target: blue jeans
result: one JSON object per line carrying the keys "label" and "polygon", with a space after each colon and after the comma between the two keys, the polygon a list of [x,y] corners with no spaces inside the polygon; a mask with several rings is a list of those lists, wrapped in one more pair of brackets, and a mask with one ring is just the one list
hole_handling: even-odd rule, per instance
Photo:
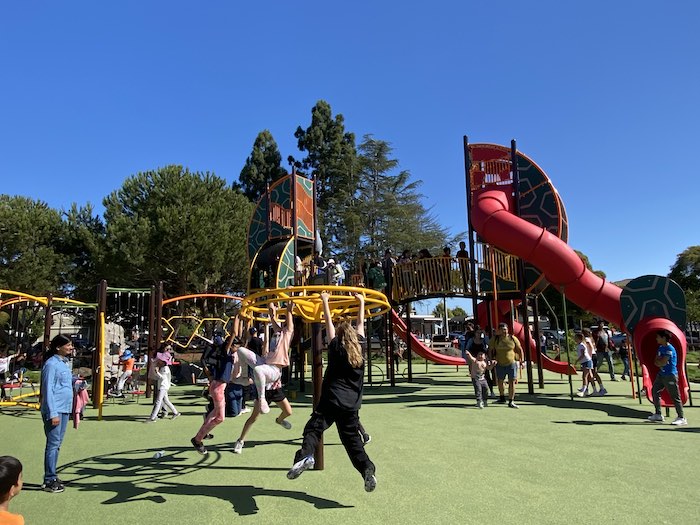
{"label": "blue jeans", "polygon": [[621,358],[624,368],[622,375],[624,377],[629,377],[630,375],[630,364],[627,355],[625,355],[625,356]]}
{"label": "blue jeans", "polygon": [[45,471],[44,476],[44,483],[48,483],[54,480],[58,477],[56,472],[59,452],[64,435],[69,423],[69,413],[61,413],[59,416],[59,424],[55,426],[51,424],[51,419],[44,419],[44,431],[47,439],[46,444],[44,466]]}

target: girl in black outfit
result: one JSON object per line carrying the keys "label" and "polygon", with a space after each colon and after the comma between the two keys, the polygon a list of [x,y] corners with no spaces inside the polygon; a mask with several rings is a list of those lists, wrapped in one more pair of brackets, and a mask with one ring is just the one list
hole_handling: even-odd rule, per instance
{"label": "girl in black outfit", "polygon": [[324,376],[320,400],[304,429],[302,448],[295,454],[294,464],[287,474],[288,479],[296,479],[304,471],[313,467],[315,462],[313,456],[324,431],[335,423],[338,429],[339,436],[353,465],[363,477],[365,490],[371,493],[376,487],[375,466],[366,454],[363,441],[359,433],[359,410],[362,398],[364,367],[361,344],[364,339],[364,295],[354,294],[359,303],[358,308],[357,330],[353,329],[349,321],[341,322],[336,329],[333,323],[328,302],[330,295],[324,291],[321,295],[324,312],[327,334],[331,340],[328,349],[328,363]]}

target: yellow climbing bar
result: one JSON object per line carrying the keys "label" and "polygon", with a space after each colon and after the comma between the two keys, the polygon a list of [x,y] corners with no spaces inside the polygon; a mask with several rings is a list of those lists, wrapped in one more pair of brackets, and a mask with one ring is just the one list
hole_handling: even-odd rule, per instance
{"label": "yellow climbing bar", "polygon": [[261,321],[266,321],[267,317],[262,315],[268,313],[268,305],[272,303],[278,304],[292,301],[295,306],[294,313],[308,323],[324,322],[322,303],[320,293],[324,291],[329,293],[329,304],[333,320],[357,316],[358,303],[352,294],[359,293],[365,295],[365,318],[380,316],[389,311],[391,307],[386,296],[381,292],[371,289],[361,287],[322,285],[312,285],[270,289],[251,294],[243,300],[241,307],[241,315],[246,318]]}

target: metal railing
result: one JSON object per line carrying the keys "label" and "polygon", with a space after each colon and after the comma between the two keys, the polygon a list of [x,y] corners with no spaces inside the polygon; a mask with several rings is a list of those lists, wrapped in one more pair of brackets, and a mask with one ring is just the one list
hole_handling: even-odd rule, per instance
{"label": "metal railing", "polygon": [[[438,256],[429,258],[416,259],[408,262],[395,265],[392,274],[392,299],[400,303],[409,299],[431,296],[469,296],[480,293],[479,286],[477,278],[477,290],[471,290],[470,258],[463,258]],[[480,243],[475,245],[476,251],[476,271],[483,270],[495,275],[497,279],[517,284],[517,258],[489,245]]]}

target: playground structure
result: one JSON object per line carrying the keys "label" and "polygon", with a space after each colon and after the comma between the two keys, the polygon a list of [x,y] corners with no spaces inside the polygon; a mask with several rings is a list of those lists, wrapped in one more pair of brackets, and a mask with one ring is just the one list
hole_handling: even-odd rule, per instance
{"label": "playground structure", "polygon": [[[34,367],[41,366],[43,355],[51,338],[60,333],[68,335],[74,342],[78,355],[78,366],[86,354],[91,357],[94,348],[95,333],[94,314],[96,305],[65,298],[49,296],[39,296],[3,289],[0,293],[0,311],[6,314],[6,320],[1,331],[3,348],[11,355],[24,356],[24,360],[31,360]],[[10,378],[2,385],[10,393],[5,400],[0,401],[0,407],[18,406],[39,409],[39,403],[29,400],[38,397],[41,392],[31,379],[26,367],[29,364],[16,367],[15,374],[8,370]],[[25,392],[25,387],[31,390]],[[87,324],[84,317],[88,318]],[[16,389],[18,394],[13,394]]]}
{"label": "playground structure", "polygon": [[[161,283],[148,289],[109,288],[103,280],[98,290],[95,358],[93,362],[93,384],[93,403],[98,404],[103,398],[107,329],[110,321],[121,323],[125,331],[143,330],[148,355],[152,355],[162,343],[171,343],[179,352],[208,343],[216,326],[229,336],[231,320],[240,306],[240,313],[254,323],[267,321],[267,304],[293,301],[297,318],[307,326],[303,339],[315,346],[314,332],[322,319],[319,292],[329,290],[334,319],[356,315],[352,293],[359,291],[366,296],[366,318],[384,316],[380,338],[384,343],[386,373],[393,385],[395,381],[394,344],[404,343],[408,349],[407,380],[412,381],[411,353],[440,364],[465,366],[464,359],[434,352],[406,328],[411,325],[411,302],[429,298],[458,297],[471,298],[476,322],[488,328],[507,321],[526,352],[528,390],[533,393],[532,362],[537,363],[541,388],[543,369],[571,376],[577,372],[569,362],[552,360],[538,351],[538,324],[531,335],[529,323],[517,320],[528,319],[528,302],[551,284],[576,303],[631,334],[648,397],[657,370],[653,363],[656,347],[654,332],[662,328],[669,330],[677,350],[683,403],[689,398],[685,370],[686,341],[681,328],[685,323],[684,294],[676,284],[664,277],[646,276],[633,280],[624,290],[591,273],[568,245],[568,221],[562,200],[548,177],[532,160],[514,148],[488,144],[470,144],[464,138],[470,257],[432,257],[394,266],[388,296],[366,288],[329,286],[326,276],[316,272],[314,255],[322,250],[316,224],[315,182],[294,172],[274,182],[256,204],[248,229],[249,280],[246,298],[220,294],[197,294],[166,299]],[[24,302],[36,309],[58,302],[65,308],[96,308],[76,301],[42,298],[16,292],[0,306],[5,307]],[[219,300],[237,307],[210,314],[206,311]],[[320,349],[313,348],[313,373],[320,372]],[[202,308],[189,308],[185,302],[202,300]],[[372,383],[371,366],[372,352],[368,352],[368,380]],[[403,306],[405,321],[392,307]],[[51,331],[46,329],[44,344],[50,339]],[[368,340],[374,330],[369,322]]]}
{"label": "playground structure", "polygon": [[[578,255],[567,244],[568,228],[563,203],[548,177],[531,159],[517,151],[514,140],[510,149],[492,144],[469,144],[465,136],[464,143],[468,193],[470,233],[521,260],[519,276],[523,281],[520,288],[535,293],[547,284],[554,286],[576,304],[632,334],[633,348],[642,367],[643,380],[647,395],[651,399],[651,387],[659,368],[654,365],[657,346],[655,332],[663,328],[672,334],[671,342],[678,352],[679,387],[683,404],[687,401],[689,393],[685,367],[686,345],[683,329],[686,322],[684,294],[677,284],[663,276],[644,276],[633,280],[623,289],[590,272]],[[512,308],[499,292],[495,292],[493,304],[494,322],[503,319]],[[537,347],[529,336],[528,326],[513,322],[514,331],[529,351],[537,351]],[[662,400],[665,406],[673,404],[665,391]],[[485,313],[482,306],[476,309],[477,315]],[[560,227],[552,224],[552,218],[558,219]]]}

